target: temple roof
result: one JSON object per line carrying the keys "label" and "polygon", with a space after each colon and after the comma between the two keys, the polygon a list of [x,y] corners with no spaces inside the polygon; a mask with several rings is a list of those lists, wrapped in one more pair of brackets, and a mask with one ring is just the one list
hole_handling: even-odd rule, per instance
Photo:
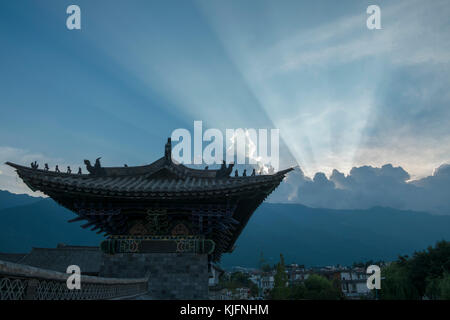
{"label": "temple roof", "polygon": [[247,189],[251,189],[262,184],[272,183],[283,178],[289,170],[285,170],[272,175],[268,175],[241,177],[230,177],[227,179],[220,179],[205,177],[193,177],[189,176],[183,179],[179,179],[168,177],[149,178],[144,175],[139,176],[135,175],[129,176],[100,176],[82,175],[58,173],[49,173],[45,171],[33,169],[10,163],[7,164],[17,169],[19,175],[28,186],[34,191],[38,190],[43,192],[47,189],[65,190],[71,192],[87,192],[107,196],[127,196],[150,197],[158,196],[162,193],[174,193],[180,196],[195,193],[206,193],[212,195],[215,193],[234,192],[239,192]]}
{"label": "temple roof", "polygon": [[232,194],[252,190],[259,187],[270,187],[279,184],[284,177],[292,168],[281,171],[271,175],[262,175],[229,177],[233,165],[227,167],[223,164],[220,170],[201,170],[189,168],[182,164],[175,164],[166,152],[165,156],[148,165],[135,167],[101,167],[99,163],[95,168],[90,165],[89,161],[85,160],[88,164],[89,174],[66,173],[27,167],[9,162],[5,163],[15,168],[22,179],[33,191],[41,191],[45,193],[62,191],[77,194],[81,193],[109,197],[157,198],[164,197],[189,197],[193,195],[200,197],[210,197],[216,195]]}
{"label": "temple roof", "polygon": [[101,261],[101,257],[102,253],[98,247],[74,246],[58,245],[58,248],[32,248],[31,252],[24,254],[4,254],[0,253],[0,259],[39,268],[47,269],[65,273],[68,266],[74,264],[79,266],[83,274],[95,274],[99,272]]}
{"label": "temple roof", "polygon": [[[8,162],[6,163],[15,169],[24,183],[34,191],[40,191],[48,195],[60,204],[76,213],[78,217],[70,221],[88,220],[83,226],[107,235],[130,235],[134,226],[138,225],[142,234],[153,234],[153,220],[146,220],[150,214],[158,214],[159,210],[165,212],[164,216],[175,224],[183,221],[189,225],[189,233],[204,235],[215,242],[215,248],[212,254],[212,261],[218,261],[223,252],[231,252],[235,242],[255,210],[278,185],[292,168],[266,175],[258,175],[254,172],[250,175],[230,176],[234,165],[223,164],[219,170],[201,170],[189,168],[182,164],[175,163],[171,158],[171,147],[169,138],[163,157],[148,165],[135,167],[102,167],[98,158],[93,166],[85,159],[88,174],[52,171],[45,165],[43,171],[35,161],[28,167]],[[141,226],[135,223],[142,220]]]}

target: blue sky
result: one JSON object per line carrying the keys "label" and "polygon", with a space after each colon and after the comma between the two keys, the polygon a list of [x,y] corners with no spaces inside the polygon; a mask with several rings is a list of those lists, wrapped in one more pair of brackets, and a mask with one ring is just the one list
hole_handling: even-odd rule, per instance
{"label": "blue sky", "polygon": [[[281,167],[298,164],[306,175],[312,176],[319,170],[329,175],[335,168],[347,174],[352,167],[364,165],[381,166],[387,163],[403,167],[413,178],[431,175],[435,168],[450,161],[450,29],[448,1],[265,1],[232,1],[216,0],[194,1],[62,1],[9,1],[0,3],[0,162],[13,161],[27,164],[35,160],[53,165],[79,167],[83,160],[102,156],[103,165],[139,165],[151,162],[161,156],[166,138],[177,128],[192,128],[194,120],[203,120],[205,128],[279,128],[283,144],[281,151]],[[26,191],[9,168],[0,165],[0,188],[17,192]],[[66,8],[71,4],[80,5],[82,17],[82,31],[66,30]],[[378,4],[381,8],[382,30],[368,30],[366,9],[369,4]]]}

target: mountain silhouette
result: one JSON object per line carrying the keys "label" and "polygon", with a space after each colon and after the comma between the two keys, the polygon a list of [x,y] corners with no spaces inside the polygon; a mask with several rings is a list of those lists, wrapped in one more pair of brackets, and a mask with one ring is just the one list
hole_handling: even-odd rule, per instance
{"label": "mountain silhouette", "polygon": [[[427,247],[442,239],[450,240],[450,216],[432,215],[424,212],[404,211],[390,208],[378,207],[366,210],[347,210],[319,209],[293,204],[279,204],[263,203],[255,212],[236,243],[236,248],[233,253],[223,255],[221,263],[223,267],[240,266],[257,267],[262,253],[267,263],[272,264],[278,262],[279,254],[283,253],[286,263],[296,263],[311,266],[340,264],[347,265],[357,261],[377,260],[394,261],[399,254],[409,254]],[[59,243],[74,245],[98,245],[104,237],[79,226],[84,222],[67,223],[77,215],[55,203],[52,199],[34,198],[23,195],[6,195],[2,192],[2,199],[9,199],[8,204],[26,203],[0,210],[0,252],[17,253],[29,252],[32,247],[55,247]]]}
{"label": "mountain silhouette", "polygon": [[7,208],[18,206],[25,205],[37,202],[43,199],[44,198],[32,197],[25,194],[14,194],[7,191],[0,190],[0,210]]}

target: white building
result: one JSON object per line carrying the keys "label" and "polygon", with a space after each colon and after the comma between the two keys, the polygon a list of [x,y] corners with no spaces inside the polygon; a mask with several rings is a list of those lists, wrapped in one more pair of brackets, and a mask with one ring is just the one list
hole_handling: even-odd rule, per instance
{"label": "white building", "polygon": [[250,289],[248,288],[237,288],[234,295],[234,298],[240,300],[247,300],[249,298],[250,294]]}
{"label": "white building", "polygon": [[209,270],[209,281],[208,285],[211,287],[218,285],[220,276],[224,273],[224,269],[223,271],[221,268],[214,264],[211,264]]}
{"label": "white building", "polygon": [[371,294],[371,290],[367,286],[367,280],[368,276],[366,273],[358,271],[349,270],[347,271],[342,271],[340,274],[341,287],[342,291],[346,297],[351,298],[359,298],[362,296],[366,296]]}
{"label": "white building", "polygon": [[260,283],[258,286],[263,290],[270,290],[274,288],[274,276],[270,275],[265,275],[260,278]]}

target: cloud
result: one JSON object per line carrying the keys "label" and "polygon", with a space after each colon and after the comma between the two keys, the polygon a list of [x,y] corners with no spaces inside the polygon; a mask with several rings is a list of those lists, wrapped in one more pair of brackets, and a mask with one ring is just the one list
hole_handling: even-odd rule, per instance
{"label": "cloud", "polygon": [[[269,202],[288,203],[299,203],[313,207],[341,209],[363,209],[375,206],[382,206],[441,214],[450,214],[450,201],[447,193],[450,188],[450,164],[444,164],[435,169],[432,175],[421,179],[411,180],[410,174],[400,166],[396,167],[391,164],[387,164],[380,167],[367,166],[353,167],[347,175],[335,169],[328,178],[323,172],[317,172],[312,179],[304,174],[300,167],[296,167],[294,171],[289,174],[268,200]],[[44,163],[49,163],[51,167],[58,163],[62,169],[69,165],[76,169],[76,165],[68,163],[61,159],[56,159],[26,150],[4,146],[0,146],[0,188],[15,193],[24,193],[36,196],[44,196],[38,192],[32,192],[17,175],[14,169],[3,163],[9,161],[26,165],[36,160],[42,167]]]}
{"label": "cloud", "polygon": [[369,57],[381,57],[396,65],[411,65],[427,63],[446,64],[450,62],[448,37],[449,25],[444,22],[450,11],[447,1],[434,1],[432,5],[419,0],[409,0],[381,6],[383,30],[371,31],[365,28],[365,22],[366,16],[359,12],[355,15],[348,15],[344,17],[305,31],[302,30],[295,34],[285,38],[274,45],[262,55],[259,63],[269,66],[264,72],[265,76],[274,72],[287,72],[313,65],[323,65],[347,63]]}
{"label": "cloud", "polygon": [[[367,164],[378,166],[388,163],[405,166],[412,177],[425,177],[436,167],[450,158],[450,145],[442,142],[450,139],[450,127],[442,124],[450,118],[449,104],[450,32],[448,1],[425,2],[420,0],[381,2],[382,30],[368,30],[366,26],[366,9],[370,2],[347,3],[318,17],[314,15],[316,7],[298,2],[292,2],[272,7],[262,0],[257,7],[245,8],[239,2],[199,1],[208,20],[253,93],[280,132],[281,136],[306,175],[321,171],[329,175],[334,168],[347,173],[352,167]],[[335,3],[329,0],[328,5],[335,8]]]}
{"label": "cloud", "polygon": [[424,211],[437,214],[450,214],[450,199],[447,194],[450,187],[450,164],[445,164],[436,169],[432,176],[417,180],[410,180],[410,175],[401,167],[395,167],[389,163],[380,167],[364,166],[352,168],[347,176],[335,169],[328,179],[324,173],[317,172],[312,180],[305,176],[299,167],[290,175],[286,179],[270,198],[269,202],[283,202],[300,203],[308,206],[339,209],[365,209],[377,206],[382,206],[408,210]]}
{"label": "cloud", "polygon": [[46,156],[40,153],[36,153],[31,151],[7,146],[0,146],[0,189],[9,191],[18,194],[28,194],[34,196],[45,196],[39,192],[32,192],[23,182],[18,176],[13,168],[4,163],[7,161],[27,166],[33,161],[37,161],[41,167],[41,169],[45,162],[51,166],[59,163],[60,168],[65,168],[65,166],[69,165],[73,168],[77,167],[71,163],[64,166],[64,161],[59,158],[57,159]]}

